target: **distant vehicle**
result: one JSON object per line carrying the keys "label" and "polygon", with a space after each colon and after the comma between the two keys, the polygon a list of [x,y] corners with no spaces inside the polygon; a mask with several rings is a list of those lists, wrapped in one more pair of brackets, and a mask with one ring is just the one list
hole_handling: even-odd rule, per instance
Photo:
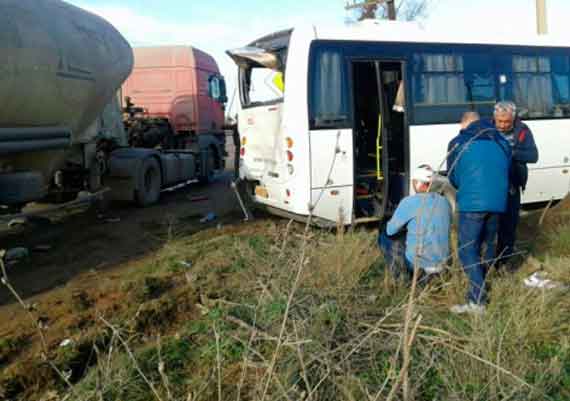
{"label": "distant vehicle", "polygon": [[[61,202],[73,199],[81,191],[97,192],[106,187],[111,188],[110,198],[133,201],[144,207],[158,201],[162,188],[197,178],[207,182],[212,178],[214,169],[223,164],[223,154],[219,145],[222,128],[225,87],[214,61],[202,52],[180,49],[178,54],[199,62],[194,65],[211,72],[206,81],[198,72],[160,75],[161,71],[152,71],[147,82],[153,82],[160,101],[156,103],[144,95],[150,87],[131,84],[129,88],[142,94],[131,94],[146,103],[143,118],[131,103],[127,109],[127,118],[124,123],[117,93],[137,62],[129,45],[114,27],[101,18],[59,0],[5,0],[0,6],[0,23],[2,27],[2,74],[0,78],[0,205],[3,211],[17,211],[30,202],[42,200]],[[170,106],[165,106],[166,115],[157,113],[149,121],[147,110],[154,112],[175,86],[177,90]],[[160,140],[153,143],[143,142],[147,129],[160,127],[164,122],[170,129],[159,133]],[[183,106],[195,102],[195,108]],[[135,82],[139,70],[135,69]],[[144,63],[153,62],[150,57]]]}
{"label": "distant vehicle", "polygon": [[[499,100],[514,100],[519,107],[520,115],[533,131],[540,153],[540,162],[530,166],[530,178],[522,200],[525,204],[563,198],[570,189],[570,149],[565,145],[570,126],[570,49],[566,42],[536,37],[525,39],[519,35],[492,41],[435,36],[410,23],[370,22],[336,29],[323,29],[319,26],[301,27],[268,35],[253,42],[244,48],[227,51],[238,65],[241,108],[238,121],[241,141],[240,177],[253,201],[278,214],[305,220],[310,213],[318,224],[328,225],[336,223],[353,224],[378,220],[389,214],[410,189],[409,172],[414,167],[426,162],[444,174],[448,141],[458,132],[458,121],[464,111],[477,110],[485,117],[491,117],[494,103]],[[443,183],[443,191],[452,199],[452,191]]]}
{"label": "distant vehicle", "polygon": [[201,177],[207,181],[209,172],[223,167],[225,154],[224,105],[227,101],[225,82],[214,59],[204,52],[189,46],[166,46],[134,48],[134,70],[123,86],[122,94],[130,103],[140,107],[137,116],[127,128],[131,146],[153,147],[158,145],[168,149],[191,149],[202,154],[203,170],[208,172]]}

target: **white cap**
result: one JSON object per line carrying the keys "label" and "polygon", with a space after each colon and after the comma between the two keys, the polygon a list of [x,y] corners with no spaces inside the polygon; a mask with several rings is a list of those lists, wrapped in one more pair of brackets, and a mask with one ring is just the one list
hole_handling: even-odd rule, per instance
{"label": "white cap", "polygon": [[411,174],[411,179],[414,180],[424,183],[428,183],[431,182],[433,175],[433,171],[430,166],[424,165],[417,167]]}

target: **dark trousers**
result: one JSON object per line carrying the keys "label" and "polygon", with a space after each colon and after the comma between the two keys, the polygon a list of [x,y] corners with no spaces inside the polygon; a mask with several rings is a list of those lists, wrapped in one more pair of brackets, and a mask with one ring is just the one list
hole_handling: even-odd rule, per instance
{"label": "dark trousers", "polygon": [[521,200],[521,194],[518,188],[512,194],[509,192],[507,203],[507,208],[505,212],[499,216],[498,240],[497,249],[497,255],[500,259],[499,262],[503,263],[507,261],[510,256],[514,254],[515,250],[514,247],[516,239],[516,231],[519,220],[519,216]]}
{"label": "dark trousers", "polygon": [[398,279],[402,274],[406,278],[411,278],[413,274],[413,266],[407,260],[405,256],[405,233],[403,233],[389,237],[384,229],[381,229],[378,239],[378,245],[384,256],[387,268],[391,271],[394,276]]}
{"label": "dark trousers", "polygon": [[495,240],[497,235],[499,214],[495,213],[479,212],[459,212],[459,233],[458,237],[459,257],[469,281],[469,289],[467,297],[468,301],[479,304],[486,302],[486,291],[485,280],[489,268],[494,262],[496,251]]}

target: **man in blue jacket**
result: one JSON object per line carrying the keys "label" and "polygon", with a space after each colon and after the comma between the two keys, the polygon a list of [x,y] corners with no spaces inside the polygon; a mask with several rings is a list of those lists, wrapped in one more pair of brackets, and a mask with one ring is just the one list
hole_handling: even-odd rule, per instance
{"label": "man in blue jacket", "polygon": [[403,269],[408,278],[412,277],[415,268],[419,269],[421,276],[425,277],[442,271],[450,256],[449,245],[449,239],[451,215],[451,207],[446,198],[436,192],[429,192],[434,172],[429,166],[423,165],[414,170],[411,175],[412,185],[416,193],[405,198],[401,201],[385,229],[380,232],[378,243],[384,255],[386,263],[397,278]]}
{"label": "man in blue jacket", "polygon": [[447,169],[450,182],[457,190],[457,205],[459,213],[459,228],[458,238],[459,258],[469,279],[468,304],[454,306],[451,312],[460,313],[470,312],[479,313],[483,311],[486,300],[485,281],[488,269],[494,262],[496,254],[495,240],[497,235],[499,217],[506,209],[507,195],[509,183],[509,171],[511,156],[511,149],[508,142],[498,131],[490,121],[481,120],[476,112],[468,112],[463,116],[460,133],[448,145]]}
{"label": "man in blue jacket", "polygon": [[507,207],[505,213],[501,215],[499,220],[498,243],[497,249],[500,264],[505,264],[515,252],[516,231],[519,220],[521,197],[521,191],[525,190],[528,177],[527,163],[536,163],[538,159],[538,152],[531,129],[516,117],[516,106],[513,102],[504,101],[496,104],[494,108],[494,123],[498,131],[508,140],[512,150],[512,162],[510,172],[510,183],[507,201]]}

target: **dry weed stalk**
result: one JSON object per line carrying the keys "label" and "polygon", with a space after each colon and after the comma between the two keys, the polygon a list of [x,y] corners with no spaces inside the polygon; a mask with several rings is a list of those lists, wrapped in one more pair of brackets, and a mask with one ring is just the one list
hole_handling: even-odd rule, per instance
{"label": "dry weed stalk", "polygon": [[48,364],[51,368],[63,381],[68,387],[72,394],[79,400],[83,399],[76,394],[74,387],[67,376],[59,369],[53,361],[49,359],[49,349],[44,332],[45,328],[38,317],[33,314],[34,306],[26,304],[22,298],[10,282],[5,266],[4,259],[6,252],[5,250],[0,250],[0,266],[1,276],[0,280],[1,284],[5,286],[14,297],[18,303],[24,310],[29,319],[39,336],[40,340],[41,351],[40,356],[42,361]]}
{"label": "dry weed stalk", "polygon": [[262,394],[261,401],[264,401],[267,395],[272,379],[284,336],[292,302],[299,285],[306,259],[305,260],[308,242],[308,236],[312,219],[312,214],[310,214],[305,227],[303,242],[301,246],[301,251],[296,275],[291,289],[288,298],[278,338],[278,342],[274,351],[267,375],[268,376]]}
{"label": "dry weed stalk", "polygon": [[119,330],[105,319],[102,315],[98,318],[109,328],[119,341],[122,345],[125,351],[129,357],[134,367],[139,375],[148,386],[153,394],[157,401],[163,401],[154,385],[146,376],[142,370],[134,354],[130,348],[127,342],[121,335]]}

